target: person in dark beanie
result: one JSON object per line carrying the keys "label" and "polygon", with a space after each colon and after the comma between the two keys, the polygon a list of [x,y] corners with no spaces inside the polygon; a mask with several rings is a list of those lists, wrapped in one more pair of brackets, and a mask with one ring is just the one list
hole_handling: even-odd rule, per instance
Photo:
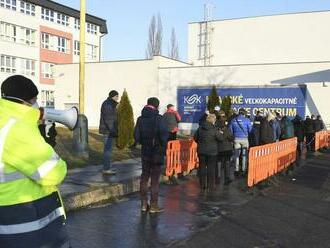
{"label": "person in dark beanie", "polygon": [[0,169],[0,221],[1,225],[0,232],[0,246],[9,248],[20,247],[46,247],[53,248],[70,246],[65,224],[65,213],[57,186],[63,181],[67,171],[66,163],[56,153],[50,145],[45,142],[38,129],[40,114],[37,103],[38,89],[31,80],[22,76],[16,75],[8,78],[1,84],[0,115],[0,136],[1,140],[0,147],[1,160]]}
{"label": "person in dark beanie", "polygon": [[164,120],[166,124],[168,133],[169,133],[169,137],[168,140],[176,140],[177,136],[178,128],[178,124],[181,120],[181,117],[178,112],[174,109],[174,105],[170,104],[167,105],[167,110],[163,115]]}
{"label": "person in dark beanie", "polygon": [[[167,145],[168,133],[163,117],[159,113],[158,109],[159,105],[159,101],[156,97],[152,97],[147,100],[147,105],[142,109],[141,116],[137,120],[134,132],[134,138],[136,143],[140,143],[142,146],[141,153],[142,167],[142,171],[140,184],[141,206],[141,211],[145,212],[149,210],[150,213],[159,213],[163,211],[158,204],[159,180],[161,172],[161,166],[164,162],[164,157]],[[148,182],[150,177],[151,179],[151,194],[150,207],[148,203]]]}
{"label": "person in dark beanie", "polygon": [[109,175],[116,174],[116,170],[111,167],[111,154],[113,145],[116,137],[118,137],[118,123],[117,108],[119,96],[118,92],[112,89],[109,93],[108,97],[102,104],[100,112],[100,116],[99,133],[103,135],[104,148],[103,153],[103,169],[102,173],[105,175]]}

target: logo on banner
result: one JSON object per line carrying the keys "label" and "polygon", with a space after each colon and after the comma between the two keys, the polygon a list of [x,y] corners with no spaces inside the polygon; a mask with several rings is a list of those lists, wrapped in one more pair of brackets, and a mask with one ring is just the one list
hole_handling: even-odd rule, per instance
{"label": "logo on banner", "polygon": [[194,94],[190,96],[184,96],[184,104],[190,104],[188,105],[197,104],[201,104],[201,96],[196,95],[198,94]]}

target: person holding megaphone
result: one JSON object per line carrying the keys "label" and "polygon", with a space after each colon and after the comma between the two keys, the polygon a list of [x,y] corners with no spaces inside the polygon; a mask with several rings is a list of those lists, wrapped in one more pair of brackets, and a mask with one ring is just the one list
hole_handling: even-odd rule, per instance
{"label": "person holding megaphone", "polygon": [[40,247],[70,247],[69,240],[65,225],[65,213],[57,186],[62,182],[67,172],[66,163],[56,153],[50,145],[45,142],[38,129],[38,122],[40,118],[40,111],[37,102],[38,89],[31,80],[23,76],[16,75],[8,78],[1,84],[0,115],[0,241],[1,247]]}

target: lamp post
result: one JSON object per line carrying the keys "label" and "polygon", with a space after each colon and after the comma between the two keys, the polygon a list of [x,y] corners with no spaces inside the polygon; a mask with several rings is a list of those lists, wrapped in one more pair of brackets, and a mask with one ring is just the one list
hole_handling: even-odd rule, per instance
{"label": "lamp post", "polygon": [[75,151],[76,155],[88,158],[89,157],[88,146],[88,122],[87,118],[84,114],[85,109],[84,108],[85,93],[84,89],[85,77],[85,44],[86,20],[85,22],[86,16],[86,0],[80,0],[80,51],[79,74],[79,110],[78,123],[76,127],[73,132],[73,150]]}

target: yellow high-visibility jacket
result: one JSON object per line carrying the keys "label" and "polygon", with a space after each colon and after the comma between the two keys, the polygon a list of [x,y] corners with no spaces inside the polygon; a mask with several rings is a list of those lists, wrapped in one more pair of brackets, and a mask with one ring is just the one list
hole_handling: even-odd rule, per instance
{"label": "yellow high-visibility jacket", "polygon": [[[65,176],[67,171],[66,164],[56,153],[51,146],[46,143],[40,133],[38,126],[38,122],[40,114],[39,110],[17,103],[9,101],[4,99],[0,99],[0,215],[0,243],[5,241],[4,236],[24,234],[31,232],[37,234],[36,231],[47,227],[51,223],[60,218],[64,218],[65,213],[59,196],[57,186],[61,183]],[[31,206],[37,209],[29,213]]]}

